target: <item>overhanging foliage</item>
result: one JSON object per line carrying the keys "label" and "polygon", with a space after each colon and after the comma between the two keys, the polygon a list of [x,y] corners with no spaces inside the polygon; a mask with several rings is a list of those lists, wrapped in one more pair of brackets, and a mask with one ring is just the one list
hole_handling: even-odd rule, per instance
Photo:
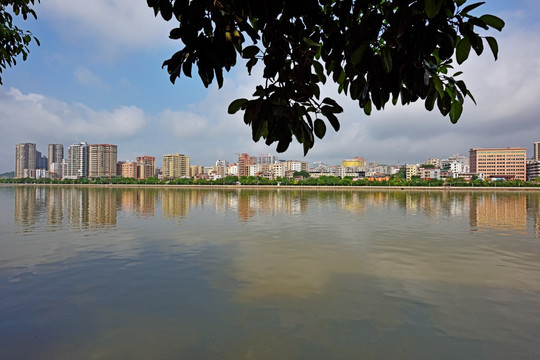
{"label": "overhanging foliage", "polygon": [[330,80],[338,84],[338,91],[350,96],[368,116],[374,108],[380,111],[389,101],[406,105],[421,99],[429,112],[435,107],[454,124],[460,119],[466,96],[474,100],[464,81],[457,79],[461,72],[453,72],[453,62],[460,64],[467,60],[471,49],[480,56],[486,43],[497,60],[498,43],[493,37],[480,35],[479,31],[493,29],[502,30],[505,22],[493,15],[474,16],[470,13],[484,2],[466,4],[466,0],[367,0],[363,1],[297,0],[147,0],[149,6],[166,20],[179,23],[170,31],[170,39],[180,39],[184,46],[163,63],[173,83],[183,74],[191,78],[194,63],[203,83],[207,88],[215,78],[220,88],[223,84],[223,70],[228,71],[243,57],[249,74],[257,63],[262,63],[264,83],[257,86],[251,99],[244,98],[233,101],[228,108],[229,113],[244,112],[244,122],[251,126],[253,141],[263,138],[268,145],[277,142],[277,152],[284,152],[295,137],[304,146],[304,155],[312,148],[316,137],[324,138],[328,123],[337,132],[341,126],[337,116],[344,109],[334,100],[327,97],[321,99],[321,86]]}

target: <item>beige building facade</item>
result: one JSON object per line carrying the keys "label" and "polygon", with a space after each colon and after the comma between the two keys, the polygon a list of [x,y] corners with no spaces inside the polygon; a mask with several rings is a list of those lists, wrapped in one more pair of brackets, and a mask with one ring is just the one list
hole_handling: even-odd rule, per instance
{"label": "beige building facade", "polygon": [[156,158],[153,156],[144,155],[146,156],[139,156],[136,158],[138,166],[138,178],[141,179],[146,179],[150,177],[155,177],[156,175]]}
{"label": "beige building facade", "polygon": [[476,148],[470,149],[470,171],[473,173],[480,173],[484,174],[486,178],[496,178],[500,177],[508,179],[526,180],[526,148],[510,147],[508,148],[494,148],[490,149]]}
{"label": "beige building facade", "polygon": [[132,178],[137,179],[138,177],[138,163],[133,161],[127,162],[129,161],[123,162],[123,161],[117,163],[117,175],[126,178]]}
{"label": "beige building facade", "polygon": [[16,145],[15,166],[15,178],[35,177],[36,163],[36,144],[32,143],[21,143]]}
{"label": "beige building facade", "polygon": [[190,175],[190,157],[182,154],[167,154],[163,155],[163,159],[162,174],[163,178],[171,179],[189,177]]}
{"label": "beige building facade", "polygon": [[90,144],[88,147],[88,178],[112,177],[117,175],[117,146],[108,144]]}

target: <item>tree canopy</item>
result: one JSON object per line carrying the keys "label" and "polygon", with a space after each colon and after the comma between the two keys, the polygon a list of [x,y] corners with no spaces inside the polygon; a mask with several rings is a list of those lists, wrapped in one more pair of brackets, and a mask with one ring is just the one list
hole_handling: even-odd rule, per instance
{"label": "tree canopy", "polygon": [[504,21],[493,15],[474,16],[470,13],[484,2],[466,4],[466,0],[266,0],[146,0],[149,6],[166,21],[173,20],[176,26],[170,31],[170,39],[181,40],[183,46],[163,63],[173,83],[183,75],[191,78],[194,63],[205,88],[216,79],[219,89],[224,84],[223,70],[229,71],[242,58],[250,75],[257,63],[262,64],[263,83],[256,86],[251,98],[238,99],[229,104],[228,113],[243,111],[244,122],[251,127],[253,141],[264,139],[267,145],[277,142],[277,152],[284,152],[294,139],[303,144],[304,155],[314,146],[315,137],[324,138],[328,122],[336,132],[341,127],[337,115],[344,110],[335,100],[328,97],[321,98],[321,86],[329,80],[336,83],[339,91],[358,103],[367,116],[374,109],[381,110],[390,100],[395,106],[399,101],[403,106],[422,99],[428,112],[436,108],[454,124],[461,116],[466,96],[474,99],[463,80],[459,80],[460,71],[454,72],[453,63],[461,64],[468,59],[471,49],[480,56],[486,43],[497,60],[498,46],[495,37],[484,35],[490,28],[502,31]]}
{"label": "tree canopy", "polygon": [[2,80],[1,75],[4,69],[11,67],[16,65],[16,58],[21,54],[25,62],[29,53],[28,46],[33,40],[39,45],[38,39],[32,36],[32,32],[21,29],[13,23],[13,15],[20,16],[25,20],[30,15],[37,19],[36,12],[30,7],[35,4],[35,0],[0,0],[0,85],[2,85]]}

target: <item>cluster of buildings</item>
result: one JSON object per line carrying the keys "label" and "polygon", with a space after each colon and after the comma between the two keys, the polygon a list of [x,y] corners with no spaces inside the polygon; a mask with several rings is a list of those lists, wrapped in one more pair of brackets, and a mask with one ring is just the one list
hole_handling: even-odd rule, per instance
{"label": "cluster of buildings", "polygon": [[436,159],[428,159],[422,165],[414,164],[408,164],[405,166],[406,170],[406,178],[410,179],[414,176],[418,176],[423,179],[452,178],[462,178],[469,180],[475,177],[484,180],[515,180],[530,181],[535,180],[540,177],[540,142],[534,142],[534,153],[532,158],[527,158],[526,148],[519,147],[497,148],[472,148],[469,152],[469,157],[459,155],[455,155],[444,160]]}
{"label": "cluster of buildings", "polygon": [[[317,161],[311,168],[308,162],[293,160],[280,160],[275,156],[268,154],[253,156],[246,153],[237,154],[237,162],[231,164],[225,160],[217,160],[214,166],[191,165],[189,156],[182,154],[163,154],[161,170],[156,165],[156,158],[152,156],[138,156],[135,161],[117,161],[117,146],[109,144],[89,144],[82,142],[68,146],[67,156],[64,156],[64,147],[60,144],[48,144],[48,157],[41,154],[33,143],[23,143],[16,145],[15,164],[15,178],[47,178],[66,179],[113,177],[118,176],[139,179],[154,177],[165,179],[188,178],[213,180],[229,176],[260,176],[272,179],[280,177],[290,177],[299,172],[309,173],[311,177],[329,176],[378,179],[387,179],[391,175],[400,171],[403,167],[398,165],[381,165],[375,162],[368,162],[363,158],[344,159],[340,165],[327,165]],[[469,157],[457,154],[444,159],[431,158],[420,164],[408,164],[404,166],[407,180],[416,177],[424,179],[455,178],[473,179],[534,180],[540,177],[540,142],[534,142],[534,156],[528,160],[525,148],[517,147],[488,149],[476,148],[470,149]]]}
{"label": "cluster of buildings", "polygon": [[143,179],[156,175],[155,157],[149,156],[138,156],[136,162],[117,162],[117,145],[105,144],[89,144],[82,142],[68,146],[67,156],[64,156],[64,148],[62,144],[48,144],[48,158],[36,150],[36,143],[23,143],[16,145],[15,158],[15,178],[43,178],[64,179],[93,178],[122,176]]}

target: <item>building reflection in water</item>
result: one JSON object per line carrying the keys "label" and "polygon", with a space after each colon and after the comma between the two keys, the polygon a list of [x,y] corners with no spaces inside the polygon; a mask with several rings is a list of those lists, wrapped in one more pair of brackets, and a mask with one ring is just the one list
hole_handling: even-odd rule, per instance
{"label": "building reflection in water", "polygon": [[46,204],[46,199],[45,190],[41,188],[29,187],[16,187],[14,209],[15,214],[14,215],[15,222],[19,225],[22,232],[32,231],[35,224],[39,222],[39,218]]}
{"label": "building reflection in water", "polygon": [[492,229],[502,231],[509,231],[523,233],[527,233],[527,196],[522,194],[494,193],[474,193],[469,196],[470,206],[470,212],[469,212],[471,228],[480,230],[485,229]]}
{"label": "building reflection in water", "polygon": [[116,189],[117,193],[118,208],[122,211],[127,212],[133,212],[138,216],[147,217],[151,217],[155,215],[156,201],[158,194],[158,189],[149,188],[147,189]]}
{"label": "building reflection in water", "polygon": [[161,192],[161,197],[162,213],[164,218],[185,218],[189,215],[190,201],[190,190],[164,189]]}
{"label": "building reflection in water", "polygon": [[527,232],[528,222],[536,237],[540,237],[540,193],[457,192],[435,191],[425,192],[403,191],[346,191],[306,190],[208,189],[139,188],[48,187],[19,186],[15,188],[14,218],[21,232],[29,232],[42,222],[41,218],[46,216],[45,225],[52,230],[65,224],[73,228],[104,228],[117,226],[117,212],[134,212],[136,216],[153,217],[157,207],[161,206],[163,218],[189,218],[190,209],[211,206],[219,213],[237,212],[238,222],[246,222],[258,215],[273,216],[280,214],[296,215],[308,213],[310,206],[318,206],[322,202],[328,202],[350,214],[362,217],[368,210],[393,206],[401,207],[406,215],[421,214],[434,220],[449,217],[469,217],[469,222],[472,230],[494,229],[500,231]]}

